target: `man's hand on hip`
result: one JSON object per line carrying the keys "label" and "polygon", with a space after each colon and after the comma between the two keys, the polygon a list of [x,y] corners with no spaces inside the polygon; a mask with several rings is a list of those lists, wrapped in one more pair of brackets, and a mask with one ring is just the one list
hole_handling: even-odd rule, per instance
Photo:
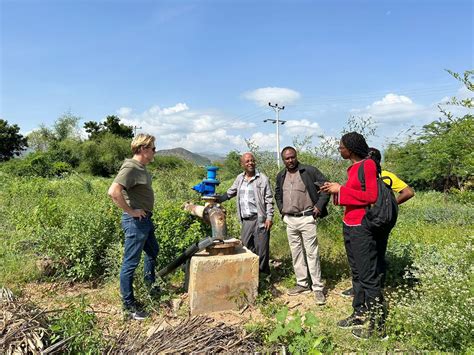
{"label": "man's hand on hip", "polygon": [[319,209],[315,206],[313,209],[313,216],[315,220],[321,213]]}
{"label": "man's hand on hip", "polygon": [[271,220],[266,220],[265,223],[265,229],[268,231],[271,229],[272,225],[273,224]]}

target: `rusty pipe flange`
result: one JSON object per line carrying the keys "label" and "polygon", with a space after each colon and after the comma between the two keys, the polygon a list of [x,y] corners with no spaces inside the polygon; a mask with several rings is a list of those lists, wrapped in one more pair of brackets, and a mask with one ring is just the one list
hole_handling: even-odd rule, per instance
{"label": "rusty pipe flange", "polygon": [[208,252],[210,256],[219,255],[231,255],[235,253],[235,249],[236,247],[241,245],[241,241],[240,240],[235,238],[231,238],[231,239],[222,240],[218,240],[214,241],[214,244],[206,248],[206,252]]}
{"label": "rusty pipe flange", "polygon": [[205,201],[210,204],[215,204],[219,203],[219,197],[217,195],[213,195],[211,196],[201,196],[201,199]]}

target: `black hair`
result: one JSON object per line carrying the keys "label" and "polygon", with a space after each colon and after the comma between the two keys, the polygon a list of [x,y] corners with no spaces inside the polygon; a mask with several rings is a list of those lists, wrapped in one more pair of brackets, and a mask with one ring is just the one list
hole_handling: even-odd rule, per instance
{"label": "black hair", "polygon": [[356,132],[350,132],[345,134],[341,137],[341,141],[344,146],[351,152],[356,155],[360,158],[363,159],[367,158],[369,148],[364,137],[360,134]]}
{"label": "black hair", "polygon": [[291,150],[295,152],[295,154],[297,153],[296,149],[294,147],[290,146],[287,146],[283,148],[281,152],[281,156],[283,159],[283,153],[288,150]]}
{"label": "black hair", "polygon": [[378,173],[381,174],[381,152],[377,149],[373,147],[370,147],[368,151],[368,157],[373,160],[376,164]]}

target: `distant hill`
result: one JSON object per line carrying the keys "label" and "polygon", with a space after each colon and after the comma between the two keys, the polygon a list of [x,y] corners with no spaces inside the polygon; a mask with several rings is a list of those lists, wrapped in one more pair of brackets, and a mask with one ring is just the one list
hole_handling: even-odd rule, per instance
{"label": "distant hill", "polygon": [[160,150],[156,151],[156,154],[162,156],[174,156],[193,162],[198,165],[202,166],[209,165],[211,164],[211,160],[206,157],[191,152],[183,148],[172,148],[174,149]]}
{"label": "distant hill", "polygon": [[217,162],[224,162],[225,158],[225,156],[210,152],[199,152],[195,154],[199,154],[201,156],[208,158],[212,163]]}

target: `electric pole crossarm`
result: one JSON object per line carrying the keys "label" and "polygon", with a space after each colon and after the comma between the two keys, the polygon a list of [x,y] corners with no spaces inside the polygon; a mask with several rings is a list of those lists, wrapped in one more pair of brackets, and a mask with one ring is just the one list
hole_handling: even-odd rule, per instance
{"label": "electric pole crossarm", "polygon": [[279,132],[279,125],[282,124],[282,125],[287,122],[285,121],[281,121],[279,118],[279,111],[284,110],[285,106],[283,106],[279,107],[277,103],[273,105],[269,101],[268,105],[275,111],[276,115],[276,119],[267,119],[263,121],[266,122],[270,122],[274,124],[276,124],[276,128],[277,148],[277,163],[279,169],[280,167],[280,153]]}

